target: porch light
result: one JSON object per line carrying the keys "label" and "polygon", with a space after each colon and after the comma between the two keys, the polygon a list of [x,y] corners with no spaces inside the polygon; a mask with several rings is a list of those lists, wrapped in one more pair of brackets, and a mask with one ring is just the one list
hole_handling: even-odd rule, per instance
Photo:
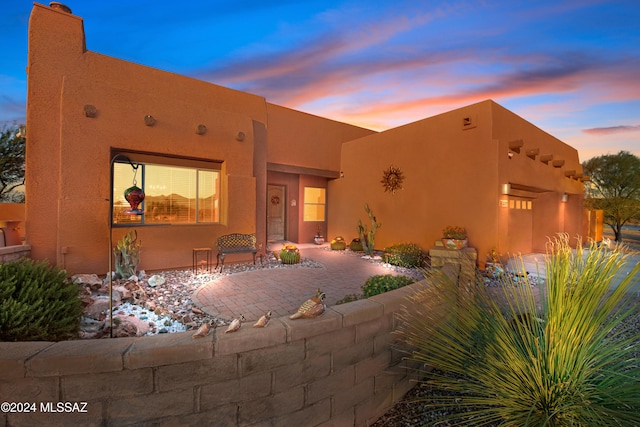
{"label": "porch light", "polygon": [[511,185],[508,183],[506,183],[501,185],[501,194],[504,195],[509,195],[511,190]]}
{"label": "porch light", "polygon": [[561,202],[565,203],[568,202],[568,196],[566,193],[562,195]]}

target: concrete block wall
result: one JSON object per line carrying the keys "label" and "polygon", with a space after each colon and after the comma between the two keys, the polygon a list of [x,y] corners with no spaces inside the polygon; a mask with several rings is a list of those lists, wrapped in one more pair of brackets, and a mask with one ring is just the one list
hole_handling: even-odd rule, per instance
{"label": "concrete block wall", "polygon": [[13,246],[0,247],[0,264],[9,263],[7,262],[17,261],[23,258],[30,258],[31,245],[11,245]]}
{"label": "concrete block wall", "polygon": [[424,281],[382,295],[328,308],[324,315],[315,319],[290,320],[286,317],[273,319],[266,329],[257,329],[246,325],[236,333],[226,334],[219,330],[202,339],[192,339],[191,332],[144,337],[55,342],[0,342],[0,401],[15,403],[0,412],[0,427],[29,426],[176,426],[368,426],[405,395],[413,385],[411,373],[395,346],[396,314],[407,302],[406,297],[428,283]]}

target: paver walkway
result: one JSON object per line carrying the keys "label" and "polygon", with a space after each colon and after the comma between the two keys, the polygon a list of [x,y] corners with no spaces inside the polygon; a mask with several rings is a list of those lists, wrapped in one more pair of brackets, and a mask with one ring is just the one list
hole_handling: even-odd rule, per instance
{"label": "paver walkway", "polygon": [[[243,314],[248,322],[255,321],[267,311],[271,309],[273,318],[294,314],[302,303],[314,295],[319,287],[326,295],[325,303],[329,306],[349,294],[361,294],[361,286],[368,277],[379,274],[397,274],[380,263],[374,263],[360,257],[323,249],[327,245],[319,246],[312,244],[297,244],[302,256],[314,260],[324,266],[320,268],[302,267],[262,269],[224,276],[197,289],[192,296],[193,303],[209,315],[228,320]],[[274,245],[275,249],[282,245]]]}

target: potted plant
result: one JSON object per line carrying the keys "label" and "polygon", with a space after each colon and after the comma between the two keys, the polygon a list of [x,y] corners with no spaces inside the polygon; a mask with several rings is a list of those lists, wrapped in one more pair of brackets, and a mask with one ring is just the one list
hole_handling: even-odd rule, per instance
{"label": "potted plant", "polygon": [[465,227],[455,226],[448,226],[443,229],[442,243],[445,247],[449,249],[461,249],[467,247],[467,233]]}
{"label": "potted plant", "polygon": [[321,245],[326,241],[321,233],[321,228],[322,227],[318,226],[316,235],[314,237],[314,243],[317,245]]}
{"label": "potted plant", "polygon": [[298,248],[294,245],[286,245],[280,250],[279,257],[283,264],[296,264],[300,262],[300,253]]}

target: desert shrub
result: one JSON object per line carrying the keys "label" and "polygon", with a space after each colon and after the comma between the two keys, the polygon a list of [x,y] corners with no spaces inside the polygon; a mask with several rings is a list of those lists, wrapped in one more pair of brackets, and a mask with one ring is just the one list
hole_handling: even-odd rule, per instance
{"label": "desert shrub", "polygon": [[0,265],[0,340],[7,341],[19,341],[42,340],[56,341],[72,338],[78,335],[82,312],[81,303],[78,292],[78,287],[69,280],[65,271],[55,267],[51,267],[45,262],[35,262],[28,259]]}
{"label": "desert shrub", "polygon": [[363,297],[366,298],[393,290],[405,286],[414,282],[414,280],[406,276],[386,274],[387,275],[377,275],[369,277],[361,288],[363,292]]}
{"label": "desert shrub", "polygon": [[411,268],[417,268],[422,267],[425,261],[425,253],[416,243],[402,243],[400,244],[396,244],[385,248],[385,262],[397,266]]}
{"label": "desert shrub", "polygon": [[349,249],[352,251],[357,252],[362,252],[363,250],[363,246],[361,240],[358,238],[354,238],[350,243],[349,245]]}
{"label": "desert shrub", "polygon": [[347,303],[361,299],[361,295],[355,294],[348,294],[343,297],[343,298],[336,301],[335,305],[338,305]]}
{"label": "desert shrub", "polygon": [[567,236],[561,235],[548,243],[545,285],[540,287],[540,301],[536,301],[534,290],[526,281],[527,275],[513,283],[507,274],[497,295],[480,282],[471,283],[460,292],[458,286],[436,270],[427,273],[430,284],[413,295],[407,307],[419,307],[415,312],[405,308],[400,315],[400,337],[409,348],[407,357],[419,367],[422,383],[432,388],[432,399],[420,404],[435,424],[451,425],[568,426],[631,426],[640,424],[640,367],[636,359],[640,334],[634,321],[639,312],[629,294],[640,275],[640,264],[615,285],[613,279],[627,260],[624,254],[590,245],[586,251],[580,245],[572,252]]}

